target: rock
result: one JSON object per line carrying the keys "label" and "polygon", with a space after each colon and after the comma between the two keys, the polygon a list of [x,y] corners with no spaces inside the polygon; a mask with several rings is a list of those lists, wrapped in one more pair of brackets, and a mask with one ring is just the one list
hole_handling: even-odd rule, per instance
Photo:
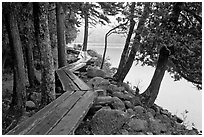
{"label": "rock", "polygon": [[134,97],[130,100],[131,102],[134,106],[141,105],[142,104],[140,98],[137,96]]}
{"label": "rock", "polygon": [[90,127],[90,123],[88,122],[84,122],[82,121],[74,132],[75,135],[91,135],[91,132],[89,128]]}
{"label": "rock", "polygon": [[194,130],[189,130],[188,133],[187,131],[185,135],[198,135],[198,132]]}
{"label": "rock", "polygon": [[108,90],[106,91],[112,94],[115,92],[120,92],[120,88],[119,88],[115,85],[114,84],[110,84],[110,86],[109,84],[106,90]]}
{"label": "rock", "polygon": [[144,108],[141,106],[135,106],[133,109],[134,111],[141,114],[146,112],[145,108]]}
{"label": "rock", "polygon": [[25,106],[30,109],[32,109],[36,108],[36,106],[34,102],[32,101],[26,101],[26,105]]}
{"label": "rock", "polygon": [[134,113],[133,109],[129,108],[128,107],[127,112],[128,116],[131,117],[135,115],[135,111]]}
{"label": "rock", "polygon": [[120,131],[122,135],[129,135],[128,131],[124,129],[123,129]]}
{"label": "rock", "polygon": [[97,89],[94,91],[98,93],[96,94],[99,96],[106,96],[107,94],[106,90],[102,89]]}
{"label": "rock", "polygon": [[95,77],[91,79],[86,83],[91,87],[95,89],[94,90],[98,89],[102,89],[106,90],[110,83],[109,81],[100,77]]}
{"label": "rock", "polygon": [[114,92],[112,95],[121,99],[126,100],[131,100],[133,97],[131,95],[125,94],[121,92]]}
{"label": "rock", "polygon": [[42,95],[41,94],[41,93],[36,92],[32,92],[30,96],[30,99],[35,102],[41,102]]}
{"label": "rock", "polygon": [[153,104],[151,107],[156,113],[160,113],[161,107],[157,106],[159,105]]}
{"label": "rock", "polygon": [[168,116],[169,114],[168,110],[164,109],[161,109],[160,112],[162,114]]}
{"label": "rock", "polygon": [[148,125],[147,121],[139,119],[134,119],[136,118],[132,119],[131,119],[128,124],[129,128],[135,131],[143,131],[147,130],[148,126]]}
{"label": "rock", "polygon": [[128,93],[131,93],[129,94],[135,95],[135,90],[131,89],[129,85],[129,84],[123,82],[122,85]]}
{"label": "rock", "polygon": [[113,97],[113,101],[111,105],[113,106],[113,108],[121,110],[125,110],[125,105],[122,100],[121,100],[117,97]]}
{"label": "rock", "polygon": [[87,72],[87,76],[90,78],[96,77],[100,77],[105,78],[106,77],[106,73],[102,70],[97,68],[92,67],[88,69]]}
{"label": "rock", "polygon": [[153,135],[153,133],[151,132],[146,132],[147,135]]}
{"label": "rock", "polygon": [[93,117],[91,121],[91,129],[93,133],[93,134],[98,135],[109,135],[113,134],[122,127],[127,120],[127,116],[126,116],[125,112],[124,112],[120,110],[100,109],[102,110],[97,111],[95,115]]}
{"label": "rock", "polygon": [[149,119],[154,119],[154,117],[151,112],[147,112],[147,115]]}
{"label": "rock", "polygon": [[127,101],[124,101],[126,108],[133,108],[134,107],[131,102],[126,100]]}
{"label": "rock", "polygon": [[176,120],[178,123],[182,123],[184,121],[182,119],[176,116]]}
{"label": "rock", "polygon": [[97,105],[111,104],[113,102],[113,98],[110,96],[101,96],[97,97],[97,98],[94,104]]}
{"label": "rock", "polygon": [[167,126],[165,124],[161,123],[160,124],[160,120],[157,120],[153,119],[155,120],[150,120],[150,122],[149,126],[152,133],[156,134],[165,133],[167,130]]}
{"label": "rock", "polygon": [[148,108],[147,111],[151,113],[153,117],[154,117],[156,113],[152,108]]}

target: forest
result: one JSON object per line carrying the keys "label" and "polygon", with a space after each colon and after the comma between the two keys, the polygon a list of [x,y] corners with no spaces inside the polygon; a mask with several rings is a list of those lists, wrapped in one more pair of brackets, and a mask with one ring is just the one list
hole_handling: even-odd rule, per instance
{"label": "forest", "polygon": [[67,53],[67,44],[71,43],[76,39],[79,32],[79,27],[84,26],[84,37],[81,51],[87,53],[88,46],[89,28],[98,24],[107,25],[111,23],[110,17],[116,17],[117,24],[109,31],[105,34],[104,52],[100,59],[100,64],[98,65],[101,70],[107,69],[106,54],[108,36],[114,33],[119,35],[121,34],[125,35],[125,42],[118,67],[112,71],[111,79],[119,85],[123,84],[125,78],[134,62],[157,68],[148,87],[144,92],[140,94],[142,104],[147,107],[153,106],[159,92],[160,87],[165,71],[169,72],[174,80],[177,81],[181,79],[185,79],[194,85],[198,90],[202,89],[202,2],[2,2],[2,84],[8,79],[12,79],[12,91],[5,90],[3,84],[2,95],[2,133],[5,134],[19,123],[27,112],[26,105],[27,100],[35,93],[40,93],[41,97],[36,111],[41,109],[57,98],[56,93],[58,89],[56,85],[56,70],[72,63],[68,61],[71,53]]}

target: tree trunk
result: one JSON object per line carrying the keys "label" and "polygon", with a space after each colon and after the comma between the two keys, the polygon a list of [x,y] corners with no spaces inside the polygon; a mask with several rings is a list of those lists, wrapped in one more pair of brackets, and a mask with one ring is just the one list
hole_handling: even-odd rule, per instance
{"label": "tree trunk", "polygon": [[84,6],[84,15],[85,21],[84,34],[84,38],[82,51],[87,51],[88,36],[88,5],[87,7],[88,3],[87,1]]}
{"label": "tree trunk", "polygon": [[58,50],[58,67],[60,68],[66,65],[65,50],[65,46],[64,31],[64,13],[62,11],[61,4],[58,2],[56,2],[56,13],[57,29],[57,34]]}
{"label": "tree trunk", "polygon": [[[30,86],[31,87],[35,87],[36,84],[39,83],[39,82],[36,77],[35,74],[34,60],[33,57],[32,43],[29,37],[29,41],[27,45],[25,46],[26,50],[27,67],[28,71],[28,78]],[[29,36],[31,36],[30,34]]]}
{"label": "tree trunk", "polygon": [[42,105],[46,105],[55,99],[55,83],[54,70],[54,66],[52,54],[50,39],[49,31],[48,26],[48,8],[49,4],[44,2],[45,3],[41,2],[43,3],[38,3],[39,13],[39,35],[38,33],[39,46],[41,54],[41,60],[42,70],[41,68],[42,78],[41,88],[42,94]]}
{"label": "tree trunk", "polygon": [[107,41],[108,35],[109,37],[112,33],[112,31],[118,28],[127,24],[128,22],[128,21],[115,27],[108,31],[105,36],[105,44],[103,56],[102,61],[100,68],[101,69],[103,69],[103,67],[105,60],[106,53],[107,47]]}
{"label": "tree trunk", "polygon": [[21,41],[20,38],[18,26],[16,18],[16,14],[17,12],[14,4],[12,3],[8,3],[6,9],[8,11],[6,15],[5,14],[6,23],[6,27],[8,32],[9,42],[11,49],[11,50],[13,57],[14,62],[13,66],[14,74],[14,82],[12,99],[11,108],[13,108],[18,112],[18,116],[21,116],[25,111],[26,93],[26,77],[25,71],[23,54]]}
{"label": "tree trunk", "polygon": [[163,77],[165,73],[166,67],[167,69],[168,58],[170,54],[170,50],[165,46],[163,46],[160,50],[159,58],[157,64],[157,66],[152,79],[149,86],[148,87],[145,91],[145,92],[141,94],[144,97],[143,101],[144,99],[144,104],[149,107],[151,107],[155,101],[155,99],[156,99],[159,92],[159,90]]}
{"label": "tree trunk", "polygon": [[145,22],[149,14],[149,7],[150,3],[146,2],[145,5],[142,17],[141,17],[137,26],[137,28],[134,39],[132,46],[132,48],[130,52],[126,62],[122,63],[125,65],[122,66],[121,64],[121,68],[118,68],[119,73],[114,76],[116,80],[116,81],[120,82],[124,82],[122,81],[124,80],[132,65],[138,48],[140,44],[140,38],[141,40],[140,33],[141,33]]}
{"label": "tree trunk", "polygon": [[130,15],[131,13],[130,18],[130,26],[127,38],[126,37],[126,42],[122,53],[118,69],[115,75],[113,76],[115,80],[119,82],[120,80],[122,83],[120,76],[123,70],[123,68],[126,66],[124,66],[127,60],[128,56],[128,50],[130,43],[130,42],[133,32],[135,25],[134,16],[135,2],[133,2],[130,8]]}
{"label": "tree trunk", "polygon": [[[4,70],[4,68],[6,60],[8,56],[7,50],[6,52],[5,50],[2,54],[2,73]],[[2,48],[2,50],[3,50],[3,49]]]}

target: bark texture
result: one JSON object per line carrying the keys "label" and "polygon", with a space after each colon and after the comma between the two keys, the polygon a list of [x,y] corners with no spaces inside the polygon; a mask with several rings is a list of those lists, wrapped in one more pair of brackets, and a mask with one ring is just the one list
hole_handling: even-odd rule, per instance
{"label": "bark texture", "polygon": [[118,82],[123,82],[123,80],[124,80],[132,65],[135,58],[136,53],[138,48],[140,44],[140,38],[141,40],[140,33],[142,32],[143,28],[143,26],[148,16],[150,11],[149,9],[150,3],[146,2],[145,5],[144,9],[143,14],[140,19],[138,24],[137,27],[135,34],[134,40],[132,46],[132,48],[130,52],[126,62],[123,63],[123,66],[119,67],[117,71],[121,73],[116,74],[114,77],[114,79]]}
{"label": "bark texture", "polygon": [[64,30],[65,26],[64,28],[64,13],[62,12],[62,8],[60,3],[57,2],[56,5],[56,13],[57,29],[57,34],[58,50],[58,67],[60,68],[66,65],[65,50],[65,45]]}
{"label": "bark texture", "polygon": [[84,38],[82,51],[87,51],[88,36],[88,2],[86,2],[84,6],[84,15],[85,21],[84,34]]}
{"label": "bark texture", "polygon": [[151,81],[149,86],[148,87],[145,91],[145,92],[141,94],[144,98],[144,104],[149,107],[151,107],[155,101],[159,92],[160,87],[163,77],[165,73],[165,71],[167,68],[168,59],[171,52],[170,51],[166,46],[164,46],[160,49],[159,58],[157,64],[157,66]]}
{"label": "bark texture", "polygon": [[6,26],[8,33],[9,40],[9,44],[11,48],[12,55],[13,61],[14,80],[13,93],[12,97],[11,108],[14,108],[15,111],[17,111],[19,116],[21,116],[25,111],[26,93],[26,79],[23,54],[22,48],[22,44],[20,38],[18,26],[16,18],[16,8],[14,4],[15,3],[7,3],[6,9],[7,11],[5,15],[6,22]]}
{"label": "bark texture", "polygon": [[42,105],[46,105],[55,99],[55,81],[54,70],[54,66],[52,54],[51,44],[48,26],[48,8],[49,4],[44,2],[45,3],[41,2],[43,3],[38,3],[37,8],[39,8],[39,12],[38,16],[39,20],[39,32],[38,37],[39,43],[39,47],[41,54],[41,62],[42,70],[41,68],[42,78],[41,88],[42,94]]}
{"label": "bark texture", "polygon": [[123,68],[126,66],[124,66],[127,60],[128,56],[128,50],[129,52],[128,48],[129,49],[130,42],[133,32],[135,25],[134,16],[135,2],[133,2],[130,8],[130,15],[131,13],[130,18],[130,26],[128,34],[126,40],[124,48],[122,53],[120,62],[118,68],[118,70],[114,76],[114,79],[117,81],[121,81],[122,83],[122,79],[120,78],[121,72],[122,74]]}

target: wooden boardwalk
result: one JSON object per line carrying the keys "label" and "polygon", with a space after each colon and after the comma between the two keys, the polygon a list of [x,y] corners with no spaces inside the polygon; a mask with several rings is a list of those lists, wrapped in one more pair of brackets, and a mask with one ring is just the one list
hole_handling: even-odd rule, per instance
{"label": "wooden boardwalk", "polygon": [[63,87],[62,87],[65,92],[59,97],[44,108],[25,121],[16,126],[13,130],[9,131],[8,135],[17,135],[21,134],[26,135],[64,135],[73,134],[75,130],[79,124],[83,119],[89,109],[93,104],[97,95],[96,94],[96,93],[91,90],[89,86],[72,72],[67,69],[63,68],[56,71],[56,72],[61,82]]}

